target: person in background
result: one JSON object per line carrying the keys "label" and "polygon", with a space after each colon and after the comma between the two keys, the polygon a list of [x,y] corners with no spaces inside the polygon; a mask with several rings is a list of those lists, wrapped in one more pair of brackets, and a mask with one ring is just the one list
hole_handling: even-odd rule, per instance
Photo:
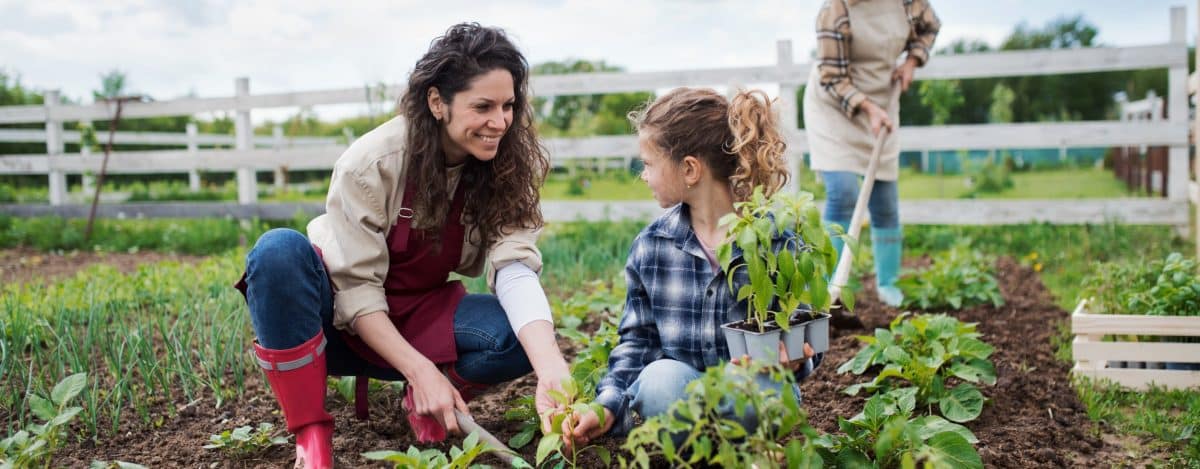
{"label": "person in background", "polygon": [[[858,196],[860,178],[865,174],[876,136],[885,128],[891,132],[886,136],[869,204],[872,242],[879,299],[888,305],[899,306],[904,297],[895,284],[901,263],[903,234],[899,219],[897,181],[899,173],[899,137],[894,131],[899,119],[899,107],[885,110],[893,83],[905,90],[910,86],[915,68],[926,64],[941,24],[927,0],[826,0],[819,11],[816,23],[817,56],[804,93],[803,111],[813,170],[818,171],[826,187],[825,223],[848,228]],[[834,243],[843,248],[839,237]],[[903,56],[903,60],[898,67],[895,62]]]}

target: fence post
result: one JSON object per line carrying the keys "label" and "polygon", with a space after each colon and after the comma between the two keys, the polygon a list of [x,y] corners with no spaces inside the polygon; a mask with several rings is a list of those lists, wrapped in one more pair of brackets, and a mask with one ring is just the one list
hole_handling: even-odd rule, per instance
{"label": "fence post", "polygon": [[[1187,73],[1187,65],[1186,61],[1181,65],[1171,67],[1168,72],[1167,114],[1170,122],[1178,124],[1185,130],[1188,120]],[[1167,167],[1166,189],[1167,199],[1175,201],[1188,201],[1188,146],[1186,142],[1181,145],[1170,146]],[[1170,43],[1184,45],[1186,50],[1186,7],[1176,6],[1170,9],[1171,26]],[[1186,140],[1186,129],[1184,135]]]}
{"label": "fence post", "polygon": [[[198,155],[198,125],[194,122],[189,122],[186,124],[187,144],[187,151],[191,160],[194,162]],[[189,191],[195,193],[200,191],[201,187],[201,181],[198,169],[194,168],[189,171]]]}
{"label": "fence post", "polygon": [[[250,117],[250,108],[242,100],[249,95],[249,78],[241,77],[235,80],[237,103],[235,123],[235,148],[240,151],[248,151],[253,149],[253,129]],[[257,203],[257,194],[256,173],[253,167],[242,167],[237,169],[236,174],[238,193],[238,202],[243,205]]]}
{"label": "fence post", "polygon": [[[784,190],[791,193],[795,193],[800,189],[799,184],[803,153],[797,148],[798,118],[798,108],[797,95],[799,78],[786,77],[779,84],[779,112],[780,122],[787,145],[786,159],[787,157],[791,175]],[[777,66],[782,69],[789,68],[794,64],[792,44],[790,40],[778,40],[777,45]]]}
{"label": "fence post", "polygon": [[[277,192],[283,192],[285,189],[287,177],[286,176],[286,167],[280,166],[275,168],[274,173],[274,186]],[[272,130],[273,140],[273,149],[278,152],[282,150],[285,145],[283,129],[282,125],[275,125]]]}
{"label": "fence post", "polygon": [[56,169],[56,161],[64,154],[64,147],[63,124],[54,109],[59,106],[60,95],[58,90],[47,90],[44,95],[44,105],[47,117],[45,122],[47,151],[49,166],[48,180],[49,186],[49,201],[52,206],[64,205],[67,201],[67,192],[66,175],[62,170]]}
{"label": "fence post", "polygon": [[[1194,189],[1192,202],[1195,206],[1195,216],[1193,220],[1193,231],[1192,235],[1195,239],[1196,259],[1200,261],[1200,145],[1197,144],[1193,163],[1194,167],[1194,172],[1193,177],[1196,179],[1190,184]],[[1200,114],[1193,119],[1193,145],[1200,143]],[[1196,47],[1196,59],[1200,60],[1200,47]],[[1200,7],[1197,10],[1197,25],[1200,25]],[[1197,45],[1200,45],[1200,32],[1197,35]],[[1197,95],[1200,96],[1200,90],[1197,90]]]}

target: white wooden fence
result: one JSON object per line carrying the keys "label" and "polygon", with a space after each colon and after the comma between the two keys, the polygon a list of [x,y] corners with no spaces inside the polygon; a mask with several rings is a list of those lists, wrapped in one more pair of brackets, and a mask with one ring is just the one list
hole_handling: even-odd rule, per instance
{"label": "white wooden fence", "polygon": [[[1057,223],[1082,223],[1111,221],[1182,226],[1188,224],[1188,132],[1186,16],[1184,7],[1170,9],[1169,41],[1163,44],[1133,47],[995,52],[935,57],[927,67],[918,70],[917,79],[954,79],[1080,73],[1157,68],[1168,68],[1167,121],[1129,122],[1116,121],[904,127],[900,133],[903,150],[953,150],[973,148],[1099,147],[1149,145],[1169,147],[1170,177],[1166,199],[1042,200],[1006,201],[978,200],[902,201],[901,215],[904,223],[996,224],[1041,220]],[[238,78],[233,96],[125,104],[122,118],[188,115],[217,111],[235,111],[234,149],[202,149],[113,153],[108,165],[109,174],[163,173],[196,171],[237,172],[238,208],[228,204],[195,205],[190,212],[173,203],[170,210],[139,205],[101,208],[101,215],[112,216],[211,215],[221,213],[239,216],[274,213],[281,209],[323,210],[320,204],[258,205],[255,172],[287,169],[330,169],[344,147],[333,145],[256,148],[249,117],[255,109],[366,102],[362,87],[293,93],[251,94],[247,78]],[[777,43],[777,61],[774,65],[634,73],[597,73],[532,77],[533,93],[542,97],[656,90],[681,86],[713,86],[777,84],[780,88],[780,111],[789,141],[789,155],[798,171],[800,156],[808,149],[805,133],[798,129],[796,91],[806,80],[811,64],[794,64],[790,40]],[[49,177],[51,206],[0,206],[0,211],[27,215],[55,213],[68,217],[79,211],[66,206],[66,175],[98,171],[100,156],[63,155],[63,142],[73,135],[63,131],[63,122],[112,119],[115,107],[104,103],[76,106],[58,105],[58,92],[47,92],[45,106],[0,106],[0,124],[44,122],[47,154],[0,156],[0,174],[40,174]],[[608,136],[576,139],[548,139],[546,143],[553,160],[601,157],[629,157],[638,153],[634,136]],[[653,216],[659,210],[653,202],[546,203],[546,216],[550,220]],[[386,99],[393,99],[401,92],[398,84],[385,88]]]}

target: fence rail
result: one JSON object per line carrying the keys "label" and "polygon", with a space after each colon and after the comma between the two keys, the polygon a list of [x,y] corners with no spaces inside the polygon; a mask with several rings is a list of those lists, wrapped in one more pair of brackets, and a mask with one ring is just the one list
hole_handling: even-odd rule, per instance
{"label": "fence rail", "polygon": [[[1133,47],[993,52],[938,57],[918,72],[917,79],[955,79],[1096,72],[1158,68],[1168,68],[1167,120],[1144,122],[1119,121],[906,127],[901,130],[901,147],[906,150],[953,150],[971,148],[1010,148],[1126,146],[1156,145],[1168,147],[1168,168],[1187,168],[1188,157],[1186,9],[1177,6],[1170,10],[1169,38],[1165,44]],[[240,205],[257,204],[256,171],[287,169],[330,169],[343,147],[315,140],[292,148],[254,149],[265,141],[252,135],[250,113],[256,109],[390,101],[398,96],[400,85],[347,88],[302,92],[251,94],[248,78],[236,79],[234,96],[126,103],[121,111],[124,118],[188,115],[218,111],[235,111],[234,149],[199,149],[193,145],[186,151],[127,152],[114,154],[109,163],[110,173],[155,173],[209,171],[237,171]],[[782,40],[776,45],[777,59],[775,65],[629,73],[601,73],[532,76],[531,90],[540,97],[658,90],[680,86],[730,86],[776,84],[780,87],[780,109],[794,169],[807,146],[804,132],[798,129],[796,89],[806,81],[811,64],[794,62],[791,42]],[[98,170],[97,156],[63,156],[63,142],[79,137],[63,130],[63,122],[111,119],[116,109],[113,104],[61,105],[56,92],[47,92],[45,106],[0,106],[0,124],[44,123],[45,155],[0,156],[0,174],[45,174],[49,177],[51,206],[66,204],[66,175]],[[1064,207],[1045,210],[1076,214],[1081,222],[1100,222],[1113,217],[1128,220],[1146,219],[1133,210],[1147,210],[1165,215],[1150,217],[1158,222],[1176,225],[1187,224],[1187,214],[1178,215],[1188,199],[1188,170],[1170,171],[1164,186],[1166,199],[1119,203],[1044,202]],[[614,157],[630,158],[637,153],[636,140],[630,136],[547,140],[552,161],[559,162],[573,158]],[[1030,209],[1005,201],[972,201],[968,211],[940,210],[961,215],[963,223],[991,223],[990,215],[1007,221],[1036,218],[1013,210]],[[129,142],[139,139],[177,142],[175,137],[125,135]],[[1092,206],[1091,211],[1077,211],[1077,206]],[[948,201],[941,201],[947,207],[958,206]]]}

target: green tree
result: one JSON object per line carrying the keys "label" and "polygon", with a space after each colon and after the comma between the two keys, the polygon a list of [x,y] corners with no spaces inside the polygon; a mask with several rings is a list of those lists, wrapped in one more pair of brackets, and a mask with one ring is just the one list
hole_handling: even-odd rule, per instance
{"label": "green tree", "polygon": [[[539,131],[542,135],[550,136],[616,135],[633,133],[633,130],[626,117],[628,113],[651,99],[653,94],[645,92],[558,96],[550,100],[546,98],[535,98],[533,104]],[[617,72],[624,71],[621,67],[610,65],[603,61],[567,60],[559,62],[545,62],[532,67],[534,74],[545,75],[608,72]]]}

